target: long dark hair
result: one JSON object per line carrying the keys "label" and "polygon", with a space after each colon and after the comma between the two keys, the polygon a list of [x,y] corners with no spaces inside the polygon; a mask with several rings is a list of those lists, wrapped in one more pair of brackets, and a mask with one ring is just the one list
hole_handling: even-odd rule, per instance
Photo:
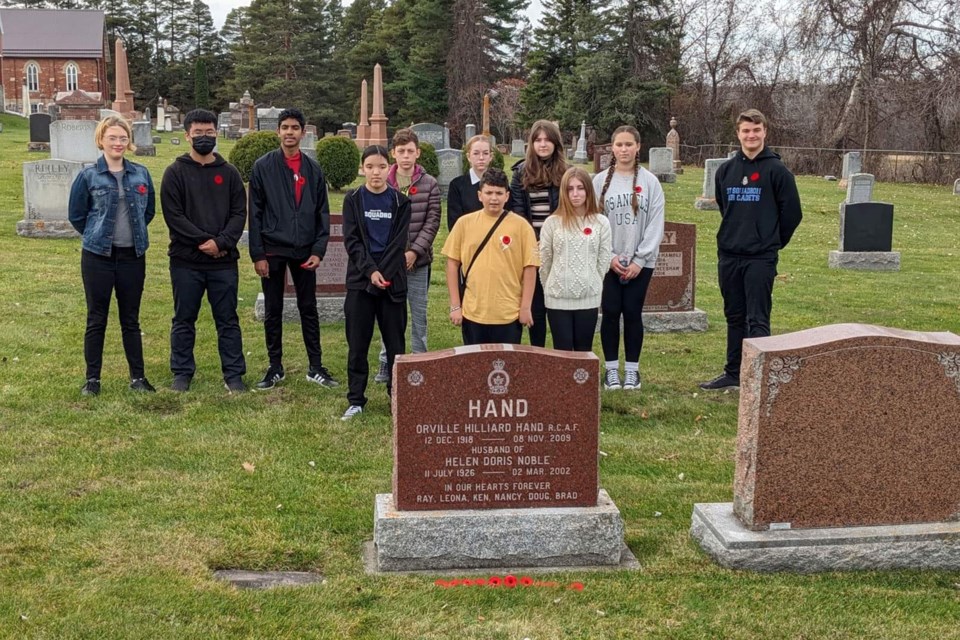
{"label": "long dark hair", "polygon": [[[565,158],[561,133],[558,126],[554,122],[547,120],[538,120],[532,126],[529,134],[522,179],[523,189],[540,188],[552,186],[559,187],[567,166]],[[554,150],[550,158],[543,160],[536,153],[534,149],[534,141],[541,133],[545,133],[550,141],[554,144]]]}

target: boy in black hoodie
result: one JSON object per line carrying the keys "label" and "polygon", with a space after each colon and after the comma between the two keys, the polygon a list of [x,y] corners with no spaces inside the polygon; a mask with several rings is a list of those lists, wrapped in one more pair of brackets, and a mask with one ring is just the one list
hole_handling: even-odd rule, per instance
{"label": "boy in black hoodie", "polygon": [[283,299],[286,273],[288,269],[295,289],[303,339],[308,357],[309,368],[305,379],[325,387],[337,387],[338,383],[323,366],[316,294],[316,272],[326,252],[330,230],[327,187],[323,173],[318,163],[300,151],[299,145],[305,131],[305,118],[298,109],[287,109],[279,115],[277,132],[281,140],[281,147],[263,156],[254,163],[250,183],[249,247],[256,273],[260,276],[264,298],[264,327],[270,367],[255,388],[263,390],[272,388],[286,376],[282,362]]}
{"label": "boy in black hoodie", "polygon": [[211,112],[197,108],[187,114],[184,121],[185,138],[191,145],[190,153],[180,156],[165,170],[160,189],[163,217],[170,231],[170,269],[174,301],[174,312],[171,335],[171,367],[174,377],[171,388],[176,391],[188,391],[196,368],[193,352],[196,333],[195,324],[205,291],[215,320],[224,384],[230,393],[246,391],[242,377],[246,372],[237,310],[239,253],[237,247],[246,221],[246,197],[242,179],[237,169],[216,153],[217,117]]}
{"label": "boy in black hoodie", "polygon": [[700,384],[700,388],[707,390],[739,389],[742,342],[745,338],[769,336],[773,286],[779,250],[787,246],[802,217],[800,201],[794,177],[775,153],[765,146],[767,120],[759,110],[751,109],[739,114],[737,121],[737,133],[742,149],[719,168],[715,177],[716,196],[722,219],[717,235],[718,249],[718,274],[727,325],[727,360],[723,373],[715,379]]}

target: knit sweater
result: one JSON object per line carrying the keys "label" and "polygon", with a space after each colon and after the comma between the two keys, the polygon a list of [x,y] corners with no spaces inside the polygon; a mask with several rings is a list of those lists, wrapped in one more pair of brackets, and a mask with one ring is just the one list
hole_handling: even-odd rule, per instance
{"label": "knit sweater", "polygon": [[[634,177],[614,173],[600,207],[610,221],[612,237],[612,258],[618,256],[630,257],[632,262],[643,268],[654,268],[659,254],[659,247],[663,236],[665,199],[661,185],[655,176],[643,167],[638,167],[634,187]],[[608,174],[604,171],[594,176],[594,188],[599,198]],[[638,212],[634,214],[631,203],[634,191],[637,195],[639,205]]]}
{"label": "knit sweater", "polygon": [[574,228],[564,226],[559,216],[551,215],[543,224],[540,237],[540,251],[541,259],[540,278],[544,288],[545,307],[552,309],[576,310],[596,308],[600,305],[603,279],[609,269],[611,252],[611,228],[608,219],[603,214],[580,219]]}

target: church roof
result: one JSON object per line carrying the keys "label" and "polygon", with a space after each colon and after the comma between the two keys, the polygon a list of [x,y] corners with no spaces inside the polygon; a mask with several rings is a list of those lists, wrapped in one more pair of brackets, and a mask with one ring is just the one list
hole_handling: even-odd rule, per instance
{"label": "church roof", "polygon": [[104,58],[104,31],[105,15],[103,11],[91,10],[26,9],[0,8],[0,51],[4,56],[17,57],[57,57]]}

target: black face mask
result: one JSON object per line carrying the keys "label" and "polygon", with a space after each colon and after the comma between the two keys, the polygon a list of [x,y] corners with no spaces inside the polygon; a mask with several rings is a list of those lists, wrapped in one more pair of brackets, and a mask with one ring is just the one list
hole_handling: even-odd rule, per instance
{"label": "black face mask", "polygon": [[212,136],[198,136],[191,139],[192,148],[201,156],[205,156],[211,153],[216,146],[216,137]]}

